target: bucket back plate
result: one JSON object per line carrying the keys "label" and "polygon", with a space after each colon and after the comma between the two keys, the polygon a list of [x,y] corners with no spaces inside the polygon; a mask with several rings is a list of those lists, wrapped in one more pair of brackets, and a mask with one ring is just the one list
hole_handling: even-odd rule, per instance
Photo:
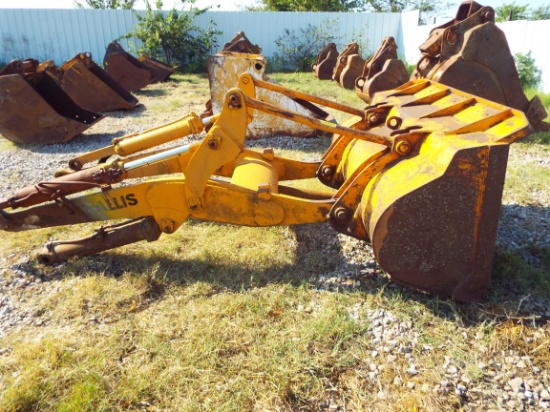
{"label": "bucket back plate", "polygon": [[[483,299],[489,287],[509,144],[529,133],[529,124],[523,113],[427,80],[408,83],[395,90],[376,94],[372,104],[392,106],[387,116],[397,128],[387,122],[370,130],[374,133],[394,136],[407,131],[414,131],[423,137],[413,151],[389,164],[369,180],[362,193],[356,214],[357,220],[347,229],[363,234],[372,244],[377,261],[393,281],[461,301],[478,301]],[[354,174],[361,163],[359,158],[364,159],[387,148],[369,142],[355,141],[344,159],[346,177]]]}
{"label": "bucket back plate", "polygon": [[78,105],[88,110],[102,112],[117,110],[132,110],[138,103],[138,99],[130,93],[93,61],[90,53],[81,53],[67,62],[60,68],[63,74],[61,82],[62,87]]}
{"label": "bucket back plate", "polygon": [[67,142],[103,118],[103,115],[86,110],[75,104],[54,79],[44,72],[33,74],[32,79],[27,79],[20,75],[16,74],[0,76],[0,99],[3,103],[0,113],[0,132],[2,136],[16,143],[47,144]]}
{"label": "bucket back plate", "polygon": [[108,45],[103,62],[104,69],[110,76],[129,92],[139,90],[152,83],[153,79],[153,75],[148,67],[133,56],[125,51],[118,43],[113,42]]}

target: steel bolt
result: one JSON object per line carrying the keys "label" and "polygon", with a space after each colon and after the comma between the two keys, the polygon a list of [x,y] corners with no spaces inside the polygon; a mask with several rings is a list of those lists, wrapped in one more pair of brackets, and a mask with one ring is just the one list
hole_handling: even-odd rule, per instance
{"label": "steel bolt", "polygon": [[342,222],[343,222],[347,219],[348,213],[345,207],[338,207],[334,212],[334,217],[337,221]]}
{"label": "steel bolt", "polygon": [[76,171],[81,169],[83,165],[82,164],[79,160],[75,159],[69,161],[69,166],[71,169]]}
{"label": "steel bolt", "polygon": [[334,166],[330,165],[327,165],[323,167],[321,171],[323,177],[329,177],[333,175],[335,171],[335,170]]}
{"label": "steel bolt", "polygon": [[396,152],[400,154],[401,155],[405,155],[409,153],[411,149],[411,147],[410,142],[406,140],[402,140],[402,141],[397,142],[396,147]]}
{"label": "steel bolt", "polygon": [[269,183],[262,183],[258,185],[257,193],[256,194],[258,199],[266,201],[269,201],[271,198],[271,187]]}
{"label": "steel bolt", "polygon": [[249,78],[247,77],[246,77],[242,78],[243,85],[244,84],[248,84],[249,82]]}
{"label": "steel bolt", "polygon": [[269,161],[273,161],[274,157],[275,157],[273,148],[264,148],[262,152],[262,158]]}
{"label": "steel bolt", "polygon": [[220,136],[216,135],[212,135],[208,137],[207,146],[212,150],[217,150],[220,148],[221,142],[222,140]]}
{"label": "steel bolt", "polygon": [[373,125],[377,125],[375,124],[379,123],[380,119],[378,115],[379,114],[373,113],[371,114],[370,114],[368,119],[370,124]]}
{"label": "steel bolt", "polygon": [[388,119],[387,120],[387,127],[393,130],[395,130],[399,129],[402,123],[402,119],[401,118],[396,116],[393,116]]}
{"label": "steel bolt", "polygon": [[239,108],[241,107],[241,103],[240,98],[239,96],[235,94],[231,94],[229,97],[229,107],[232,108]]}
{"label": "steel bolt", "polygon": [[162,219],[161,222],[161,228],[162,232],[167,233],[169,234],[174,232],[175,228],[175,223],[173,220],[169,219]]}
{"label": "steel bolt", "polygon": [[196,198],[192,198],[188,199],[188,205],[190,210],[195,212],[200,210],[202,209],[202,205],[200,199]]}

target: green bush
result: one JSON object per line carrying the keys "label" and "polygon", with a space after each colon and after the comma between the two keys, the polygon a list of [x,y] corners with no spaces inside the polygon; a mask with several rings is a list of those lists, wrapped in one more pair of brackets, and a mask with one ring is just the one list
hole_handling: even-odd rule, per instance
{"label": "green bush", "polygon": [[517,53],[514,56],[514,58],[519,76],[523,89],[536,88],[538,87],[541,81],[541,71],[535,64],[535,60],[531,56],[531,50],[527,54]]}
{"label": "green bush", "polygon": [[275,71],[310,71],[318,53],[325,45],[331,42],[335,42],[338,39],[329,31],[328,27],[333,27],[330,22],[324,22],[323,25],[315,26],[310,24],[304,29],[299,29],[298,31],[285,29],[283,34],[274,41],[280,51],[273,55],[271,62],[271,69]]}
{"label": "green bush", "polygon": [[[223,33],[216,30],[216,24],[211,20],[210,24],[205,30],[192,24],[195,17],[204,13],[208,9],[199,9],[191,7],[189,11],[179,11],[175,9],[164,13],[161,9],[163,4],[161,0],[157,0],[156,5],[157,10],[153,10],[148,0],[145,0],[146,10],[145,16],[136,13],[138,22],[132,30],[121,38],[134,38],[140,40],[141,47],[132,46],[138,54],[146,53],[152,57],[170,64],[176,63],[181,65],[183,71],[192,72],[204,70],[206,59],[217,47],[216,36]],[[182,0],[182,4],[188,1],[192,4],[194,1]]]}

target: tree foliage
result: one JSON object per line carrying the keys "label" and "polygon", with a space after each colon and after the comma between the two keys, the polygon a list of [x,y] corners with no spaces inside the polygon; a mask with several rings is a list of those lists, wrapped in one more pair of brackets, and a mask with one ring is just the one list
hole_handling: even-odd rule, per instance
{"label": "tree foliage", "polygon": [[531,20],[550,20],[550,5],[545,5],[547,6],[543,6],[539,7],[532,12],[531,16]]}
{"label": "tree foliage", "polygon": [[316,56],[320,49],[330,42],[334,42],[338,39],[327,28],[332,26],[330,22],[326,22],[322,25],[316,26],[310,24],[305,28],[300,28],[298,31],[285,29],[284,34],[278,37],[274,43],[278,46],[279,52],[274,54],[274,59],[273,64],[278,70],[307,71],[311,70],[311,65],[315,62]]}
{"label": "tree foliage", "polygon": [[514,59],[522,87],[525,89],[536,88],[540,85],[542,72],[535,64],[535,59],[531,55],[531,50],[527,54],[517,53],[514,55]]}
{"label": "tree foliage", "polygon": [[77,1],[73,2],[77,8],[81,8],[104,9],[122,9],[129,10],[133,9],[136,0],[84,0],[84,3]]}
{"label": "tree foliage", "polygon": [[194,71],[203,67],[207,58],[217,46],[216,38],[221,32],[216,29],[216,24],[211,20],[209,25],[205,30],[193,24],[193,20],[198,16],[204,13],[207,9],[200,9],[193,7],[194,0],[182,0],[182,3],[191,5],[188,11],[176,10],[175,8],[166,12],[162,11],[162,0],[157,0],[155,11],[151,6],[148,0],[145,0],[146,10],[145,15],[136,13],[138,22],[131,31],[121,38],[136,38],[141,42],[141,46],[133,48],[140,54],[145,53],[169,64],[178,63],[187,71]]}
{"label": "tree foliage", "polygon": [[426,23],[429,16],[438,12],[449,8],[451,4],[446,0],[259,0],[260,6],[247,8],[248,10],[259,11],[313,11],[336,12],[362,11],[383,12],[400,12],[408,10],[420,10],[420,23]]}
{"label": "tree foliage", "polygon": [[260,9],[267,11],[315,11],[336,12],[340,12],[356,10],[364,10],[368,0],[261,0],[262,5]]}
{"label": "tree foliage", "polygon": [[514,20],[550,20],[550,5],[541,6],[530,12],[528,4],[519,5],[514,2],[507,4],[503,4],[503,6],[495,8],[495,21],[500,22]]}
{"label": "tree foliage", "polygon": [[495,7],[495,21],[500,22],[510,20],[528,20],[528,5],[519,5],[515,3],[505,4],[501,7]]}

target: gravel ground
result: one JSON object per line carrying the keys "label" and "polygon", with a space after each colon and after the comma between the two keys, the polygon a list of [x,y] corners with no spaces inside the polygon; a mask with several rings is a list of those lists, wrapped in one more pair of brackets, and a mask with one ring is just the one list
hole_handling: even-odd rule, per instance
{"label": "gravel ground", "polygon": [[[550,372],[538,367],[531,357],[523,355],[514,350],[504,351],[490,363],[477,365],[483,379],[474,382],[468,377],[464,364],[450,357],[446,357],[444,363],[436,366],[434,372],[444,377],[437,386],[429,386],[414,378],[425,369],[420,360],[421,354],[439,349],[417,343],[421,328],[412,322],[401,322],[397,316],[384,309],[370,309],[364,304],[350,310],[350,315],[369,323],[368,334],[374,346],[370,356],[368,377],[375,383],[379,374],[401,357],[410,364],[405,376],[396,375],[393,384],[422,392],[455,397],[465,410],[508,410],[527,411],[550,410]],[[50,178],[53,170],[66,167],[67,160],[74,156],[109,144],[112,138],[152,127],[171,119],[161,114],[150,114],[142,107],[134,112],[115,112],[66,145],[10,147],[0,151],[0,198],[5,198],[18,188]],[[52,320],[43,316],[39,307],[32,311],[24,305],[26,294],[48,293],[59,287],[59,280],[49,278],[38,272],[26,257],[14,262],[14,255],[2,254],[0,260],[0,337],[29,326],[40,326]],[[497,247],[522,253],[527,262],[536,262],[536,257],[526,252],[526,247],[534,245],[550,249],[550,207],[542,200],[538,206],[503,204],[498,232]],[[338,246],[341,251],[341,261],[334,272],[318,275],[317,285],[320,290],[336,290],[342,288],[360,288],[372,277],[380,274],[371,250],[360,241],[341,235],[335,236],[327,224],[316,236],[320,236],[327,247]],[[250,146],[289,149],[303,148],[306,153],[317,150],[319,143],[313,140],[276,138],[251,142]],[[548,300],[525,296],[519,303],[534,316],[550,318],[550,306]],[[548,329],[535,329],[533,333],[525,337],[526,341],[548,345]],[[192,110],[201,112],[203,100],[182,107],[182,115]],[[334,400],[328,399],[325,406],[330,410],[337,410],[341,407]],[[153,92],[151,97],[144,95],[139,98],[146,108],[155,98]],[[481,352],[488,350],[483,342],[475,342],[476,349]],[[387,395],[387,389],[381,388],[377,395],[382,401]],[[464,339],[469,339],[467,328],[457,327],[459,333],[465,334]],[[138,116],[143,120],[137,125],[132,119]],[[512,149],[511,158],[518,155]]]}

